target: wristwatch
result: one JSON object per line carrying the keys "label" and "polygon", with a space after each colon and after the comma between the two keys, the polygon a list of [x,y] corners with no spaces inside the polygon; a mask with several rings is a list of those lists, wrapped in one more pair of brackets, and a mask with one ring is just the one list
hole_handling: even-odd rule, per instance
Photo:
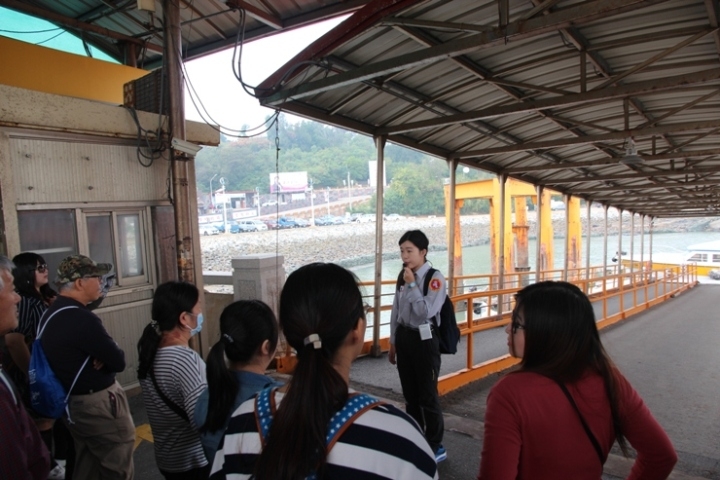
{"label": "wristwatch", "polygon": [[416,286],[416,282],[414,281],[408,284],[408,288],[412,288]]}

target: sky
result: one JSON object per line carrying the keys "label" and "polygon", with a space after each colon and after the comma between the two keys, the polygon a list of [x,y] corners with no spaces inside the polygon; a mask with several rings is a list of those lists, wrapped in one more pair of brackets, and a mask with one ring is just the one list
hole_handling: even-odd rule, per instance
{"label": "sky", "polygon": [[[232,73],[232,48],[186,63],[187,77],[214,123],[230,129],[239,130],[246,126],[251,128],[261,125],[274,110],[259,106],[259,101],[246,93]],[[345,18],[342,17],[247,43],[243,49],[241,67],[243,81],[251,87],[259,84],[298,53]],[[85,50],[81,41],[76,37],[56,27],[52,24],[11,10],[0,7],[0,35],[85,56]],[[193,105],[186,88],[186,116],[187,120],[204,121]],[[90,47],[94,58],[117,63],[99,50]]]}
{"label": "sky", "polygon": [[[220,125],[239,130],[246,124],[252,128],[261,125],[274,110],[259,106],[258,100],[246,94],[234,75],[232,68],[232,49],[206,57],[188,62],[186,68],[189,81],[198,92],[203,103],[210,114]],[[241,71],[244,83],[253,86],[260,83],[311,43],[342,21],[344,18],[330,20],[307,27],[287,32],[252,42],[244,46],[242,54]],[[191,101],[186,99],[186,118],[193,120],[201,120]]]}

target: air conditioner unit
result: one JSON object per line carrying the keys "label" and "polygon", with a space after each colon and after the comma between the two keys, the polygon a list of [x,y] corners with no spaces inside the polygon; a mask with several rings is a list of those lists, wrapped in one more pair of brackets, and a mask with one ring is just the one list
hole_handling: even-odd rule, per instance
{"label": "air conditioner unit", "polygon": [[[123,88],[124,105],[142,111],[168,115],[170,110],[169,91],[167,78],[163,76],[163,69],[160,68],[153,71],[149,74],[125,84]],[[161,95],[162,90],[162,102],[160,101]],[[160,110],[162,106],[162,113]]]}

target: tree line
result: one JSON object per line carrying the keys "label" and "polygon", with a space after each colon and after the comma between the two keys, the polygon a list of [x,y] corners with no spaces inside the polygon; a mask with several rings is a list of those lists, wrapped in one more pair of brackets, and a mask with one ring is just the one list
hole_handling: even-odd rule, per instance
{"label": "tree line", "polygon": [[[220,177],[224,178],[227,191],[250,191],[258,188],[261,194],[269,193],[271,173],[306,171],[314,189],[345,187],[348,177],[353,184],[368,185],[370,174],[368,162],[376,159],[376,148],[372,138],[312,121],[288,122],[284,115],[279,115],[277,128],[273,127],[264,135],[250,138],[230,138],[223,135],[219,147],[204,147],[196,157],[197,188],[199,192],[209,192],[213,175],[216,183]],[[407,215],[442,215],[444,211],[443,185],[449,174],[446,161],[388,142],[385,149],[386,178],[388,185],[385,190],[385,212]],[[466,201],[462,213],[485,213],[488,209],[486,200]],[[489,178],[489,174],[471,169],[469,172],[458,171],[458,182]],[[374,211],[375,197],[359,210]],[[221,185],[213,182],[212,189],[217,190]]]}

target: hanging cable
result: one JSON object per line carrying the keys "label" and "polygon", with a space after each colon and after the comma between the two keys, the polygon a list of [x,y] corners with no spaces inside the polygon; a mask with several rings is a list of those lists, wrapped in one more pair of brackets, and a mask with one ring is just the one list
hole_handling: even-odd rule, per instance
{"label": "hanging cable", "polygon": [[[277,121],[280,111],[276,109],[273,115],[264,121],[261,125],[245,129],[234,129],[222,125],[211,116],[202,102],[187,74],[184,64],[180,63],[183,65],[184,81],[188,89],[189,96],[192,103],[204,122],[208,124],[211,128],[229,137],[236,138],[250,138],[262,135],[268,132]],[[261,131],[254,133],[246,133],[249,132],[254,132],[261,129]]]}
{"label": "hanging cable", "polygon": [[[130,107],[124,107],[128,112],[135,123],[137,128],[137,134],[136,155],[140,165],[147,168],[151,167],[154,161],[162,156],[162,152],[166,150],[166,146],[155,132],[151,132],[143,128],[140,123],[135,109]],[[150,138],[150,133],[157,136],[152,142]],[[143,152],[143,147],[151,152],[149,155]],[[143,158],[150,161],[147,162],[143,161]],[[154,141],[156,145],[151,144]],[[144,140],[145,145],[142,144]]]}
{"label": "hanging cable", "polygon": [[65,31],[63,31],[45,40],[38,42],[34,43],[34,45],[41,45],[50,41],[56,38],[65,33],[68,33]]}
{"label": "hanging cable", "polygon": [[[262,96],[257,93],[259,91],[269,93],[275,90],[275,87],[267,88],[254,87],[247,84],[243,81],[241,65],[244,40],[246,15],[244,10],[240,8],[240,21],[235,43],[233,50],[232,63],[233,73],[247,94],[255,98],[259,98]],[[330,62],[316,61],[303,61],[292,65],[283,75],[278,83],[280,87],[288,77],[299,68],[306,65],[313,65],[324,69],[329,72],[331,68]]]}
{"label": "hanging cable", "polygon": [[59,30],[62,30],[61,26],[56,28],[46,29],[42,30],[22,31],[8,30],[4,29],[0,29],[0,33],[22,34],[31,34],[44,33],[51,32]]}

